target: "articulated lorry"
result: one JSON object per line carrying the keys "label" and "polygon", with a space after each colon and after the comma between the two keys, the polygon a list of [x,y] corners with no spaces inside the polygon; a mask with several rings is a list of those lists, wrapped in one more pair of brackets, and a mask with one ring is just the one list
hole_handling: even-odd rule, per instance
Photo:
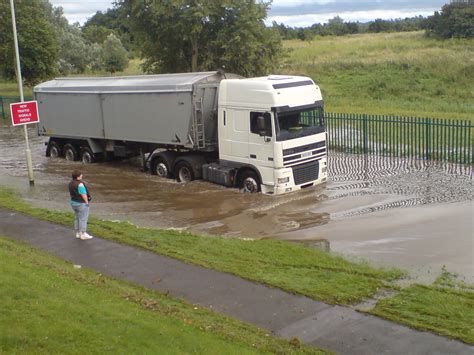
{"label": "articulated lorry", "polygon": [[38,85],[34,89],[41,119],[38,128],[39,135],[48,136],[46,155],[54,158],[58,157],[90,163],[114,157],[127,157],[141,155],[143,165],[159,177],[174,178],[181,182],[202,179],[230,187],[237,187],[246,191],[277,195],[324,183],[327,178],[327,153],[322,96],[319,87],[308,77],[274,75],[249,79],[217,71],[208,72],[118,77],[70,78],[58,78]]}

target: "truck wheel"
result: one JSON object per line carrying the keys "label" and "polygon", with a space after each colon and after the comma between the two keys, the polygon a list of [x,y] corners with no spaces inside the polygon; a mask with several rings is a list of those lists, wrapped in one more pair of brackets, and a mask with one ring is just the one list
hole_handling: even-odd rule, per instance
{"label": "truck wheel", "polygon": [[81,160],[83,164],[90,164],[95,162],[96,161],[95,156],[91,149],[87,147],[83,148],[82,147],[81,156]]}
{"label": "truck wheel", "polygon": [[240,182],[240,188],[246,193],[256,193],[260,191],[261,186],[259,178],[255,172],[251,171],[246,171],[242,174]]}
{"label": "truck wheel", "polygon": [[175,175],[178,182],[189,182],[193,180],[194,180],[194,175],[193,170],[190,164],[186,161],[181,161],[176,164],[175,171]]}
{"label": "truck wheel", "polygon": [[171,176],[171,170],[166,160],[160,157],[158,157],[153,160],[152,168],[152,174],[157,175],[160,177],[165,178],[170,178]]}
{"label": "truck wheel", "polygon": [[71,161],[77,161],[78,159],[78,154],[77,150],[74,146],[70,144],[66,144],[64,147],[64,155],[66,160]]}
{"label": "truck wheel", "polygon": [[54,159],[59,158],[61,155],[61,149],[59,145],[59,144],[54,141],[50,141],[48,144],[46,152],[46,156]]}

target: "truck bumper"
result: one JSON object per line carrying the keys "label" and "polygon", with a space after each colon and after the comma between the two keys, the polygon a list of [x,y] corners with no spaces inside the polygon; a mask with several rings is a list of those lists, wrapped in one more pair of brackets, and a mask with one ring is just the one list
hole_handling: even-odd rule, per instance
{"label": "truck bumper", "polygon": [[317,167],[309,164],[303,166],[304,164],[298,166],[275,169],[274,174],[274,184],[262,184],[261,189],[263,194],[279,195],[299,190],[303,188],[315,186],[325,183],[327,180],[327,158],[324,158],[317,161],[318,162]]}

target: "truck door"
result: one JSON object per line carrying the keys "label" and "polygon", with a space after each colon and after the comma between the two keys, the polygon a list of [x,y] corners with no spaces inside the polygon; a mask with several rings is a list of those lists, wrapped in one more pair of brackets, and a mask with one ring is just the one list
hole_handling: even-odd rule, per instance
{"label": "truck door", "polygon": [[252,111],[248,113],[247,119],[249,123],[249,163],[258,167],[262,174],[262,179],[265,181],[273,180],[274,153],[273,148],[273,140],[274,135],[273,131],[271,114],[267,112]]}
{"label": "truck door", "polygon": [[231,135],[227,138],[230,138],[231,142],[231,153],[234,161],[245,163],[249,163],[249,128],[248,111],[244,110],[234,109],[227,111],[231,132]]}

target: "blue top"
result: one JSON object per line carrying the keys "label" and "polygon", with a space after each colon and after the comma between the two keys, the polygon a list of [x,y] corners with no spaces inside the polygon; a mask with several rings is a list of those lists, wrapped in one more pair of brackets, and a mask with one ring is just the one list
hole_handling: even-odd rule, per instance
{"label": "blue top", "polygon": [[[85,187],[82,183],[78,185],[78,193],[81,194],[87,194],[86,188]],[[85,204],[85,202],[78,202],[71,199],[70,202],[71,205],[73,206],[77,206],[83,204]]]}

